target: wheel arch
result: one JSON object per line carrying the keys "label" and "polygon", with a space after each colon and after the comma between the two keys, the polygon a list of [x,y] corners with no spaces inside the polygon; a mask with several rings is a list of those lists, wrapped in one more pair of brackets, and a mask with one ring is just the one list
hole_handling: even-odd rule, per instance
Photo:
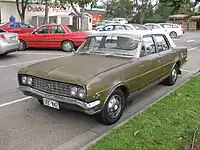
{"label": "wheel arch", "polygon": [[123,83],[120,83],[111,88],[111,90],[109,91],[107,96],[102,107],[103,108],[105,104],[108,100],[108,99],[113,92],[118,89],[119,89],[124,93],[125,99],[125,104],[126,106],[127,99],[129,95],[129,90],[127,86]]}

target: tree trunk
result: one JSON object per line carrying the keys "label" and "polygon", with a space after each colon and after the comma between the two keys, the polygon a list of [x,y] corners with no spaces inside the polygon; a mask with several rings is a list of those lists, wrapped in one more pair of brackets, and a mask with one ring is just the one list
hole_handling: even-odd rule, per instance
{"label": "tree trunk", "polygon": [[85,23],[85,18],[84,20],[85,16],[84,11],[85,13],[84,7],[81,7],[81,31],[84,31]]}
{"label": "tree trunk", "polygon": [[47,24],[48,22],[48,0],[45,0],[45,14],[43,22],[43,24]]}

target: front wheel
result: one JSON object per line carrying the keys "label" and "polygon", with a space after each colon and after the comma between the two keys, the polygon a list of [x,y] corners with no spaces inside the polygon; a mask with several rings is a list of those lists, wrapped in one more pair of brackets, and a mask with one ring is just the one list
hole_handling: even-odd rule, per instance
{"label": "front wheel", "polygon": [[173,32],[169,32],[171,33],[169,34],[171,38],[176,38],[177,37],[177,33],[175,31],[171,31]]}
{"label": "front wheel", "polygon": [[22,51],[26,49],[26,43],[22,40],[20,40],[19,52],[20,51]]}
{"label": "front wheel", "polygon": [[63,41],[61,47],[63,51],[68,52],[72,52],[74,48],[74,44],[70,41]]}
{"label": "front wheel", "polygon": [[177,80],[178,76],[178,68],[179,70],[177,63],[173,68],[170,74],[167,79],[165,79],[164,83],[167,85],[171,86],[175,84]]}
{"label": "front wheel", "polygon": [[125,98],[124,94],[120,89],[116,89],[109,97],[104,106],[101,112],[98,116],[98,118],[103,124],[110,125],[116,123],[121,117],[123,113],[125,106]]}

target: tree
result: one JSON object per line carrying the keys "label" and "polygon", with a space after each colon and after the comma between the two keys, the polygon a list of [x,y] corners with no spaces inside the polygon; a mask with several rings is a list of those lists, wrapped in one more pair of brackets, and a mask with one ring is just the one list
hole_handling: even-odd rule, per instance
{"label": "tree", "polygon": [[[188,7],[190,9],[192,7],[192,1],[190,0],[160,0],[160,3],[164,4],[166,6],[171,8],[171,14],[181,13],[179,12],[182,11],[182,13],[185,8],[185,10],[187,9],[188,11]],[[196,5],[199,0],[195,0],[197,1],[193,3],[194,4]]]}
{"label": "tree", "polygon": [[106,2],[102,1],[104,6],[106,10],[105,16],[110,17],[123,17],[125,18],[130,16],[131,14],[132,16],[132,9],[133,11],[132,7],[133,9],[132,5],[132,1],[130,0],[117,0],[119,1],[113,0],[108,0],[104,1]]}
{"label": "tree", "polygon": [[[81,20],[81,31],[85,30],[84,29],[84,24],[85,10],[85,6],[89,4],[94,5],[96,2],[96,0],[59,0],[59,3],[61,7],[65,9],[66,4],[70,4],[75,13],[76,13]],[[81,12],[78,11],[75,6],[76,4],[81,8]]]}
{"label": "tree", "polygon": [[17,10],[21,20],[21,22],[24,22],[25,17],[25,13],[27,6],[29,2],[29,0],[23,0],[19,1],[21,0],[16,0],[16,4]]}

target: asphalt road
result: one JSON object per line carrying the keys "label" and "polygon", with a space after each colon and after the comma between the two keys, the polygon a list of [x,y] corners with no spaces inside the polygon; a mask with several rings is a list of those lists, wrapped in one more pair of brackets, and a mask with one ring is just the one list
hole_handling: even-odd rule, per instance
{"label": "asphalt road", "polygon": [[[51,59],[57,57],[62,57],[69,54],[63,52],[50,50],[46,51],[42,50],[28,50],[24,52],[17,52],[0,58],[0,150],[63,150],[78,149],[80,148],[101,135],[110,129],[114,126],[107,126],[99,124],[94,118],[81,113],[64,110],[59,111],[39,105],[35,98],[26,97],[17,90],[17,85],[16,74],[19,69],[36,62],[47,59]],[[187,46],[189,50],[189,60],[183,68],[183,72],[180,76],[175,86],[169,87],[161,85],[156,86],[140,95],[133,97],[134,101],[126,110],[122,118],[118,123],[143,109],[154,102],[159,98],[189,78],[200,69],[200,44],[199,40],[200,36],[200,32],[188,32],[182,37],[174,40],[177,46]]]}

